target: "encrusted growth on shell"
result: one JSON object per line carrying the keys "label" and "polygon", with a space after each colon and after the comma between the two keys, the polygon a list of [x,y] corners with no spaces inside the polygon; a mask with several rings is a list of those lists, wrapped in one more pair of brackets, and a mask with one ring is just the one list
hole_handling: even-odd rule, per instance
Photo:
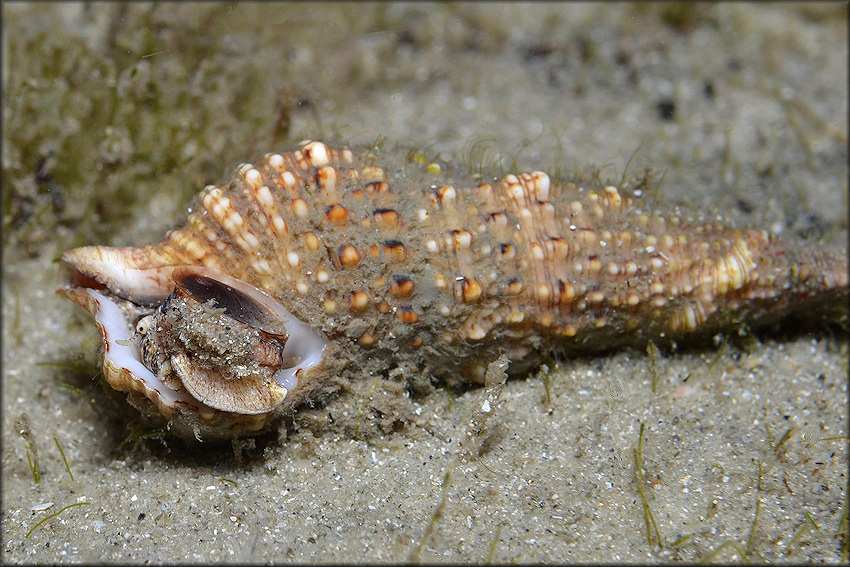
{"label": "encrusted growth on shell", "polygon": [[[799,305],[847,296],[847,261],[780,241],[765,231],[731,229],[720,224],[650,213],[637,198],[610,186],[589,190],[567,183],[553,183],[544,172],[510,174],[501,179],[457,178],[440,169],[401,163],[391,170],[374,164],[374,157],[310,141],[291,153],[266,155],[257,165],[242,164],[229,182],[201,190],[185,225],[157,244],[131,248],[86,247],[64,253],[60,291],[92,312],[104,333],[104,373],[116,389],[141,393],[135,401],[172,419],[182,433],[224,436],[258,431],[322,386],[396,368],[451,380],[481,376],[481,366],[505,353],[518,367],[535,362],[531,354],[556,344],[567,352],[593,351],[697,332],[710,333],[727,325],[773,318]],[[147,316],[141,345],[146,354],[127,362],[133,348],[115,341],[128,339],[138,321]],[[253,317],[231,307],[239,304],[256,307]]]}

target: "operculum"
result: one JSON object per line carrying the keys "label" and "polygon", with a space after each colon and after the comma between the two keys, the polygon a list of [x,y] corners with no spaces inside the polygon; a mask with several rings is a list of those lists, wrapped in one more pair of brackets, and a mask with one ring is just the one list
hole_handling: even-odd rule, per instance
{"label": "operculum", "polygon": [[145,365],[157,374],[163,384],[181,385],[194,397],[208,406],[227,412],[249,414],[264,413],[272,410],[283,401],[289,389],[275,381],[274,376],[284,365],[284,350],[289,334],[279,316],[265,304],[263,296],[255,297],[214,277],[208,269],[197,267],[179,267],[172,274],[176,287],[146,324],[140,346]]}

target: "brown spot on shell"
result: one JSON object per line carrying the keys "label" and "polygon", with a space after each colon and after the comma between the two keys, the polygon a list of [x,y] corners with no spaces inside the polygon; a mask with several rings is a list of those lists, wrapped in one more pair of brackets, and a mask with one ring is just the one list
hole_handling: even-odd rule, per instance
{"label": "brown spot on shell", "polygon": [[401,262],[407,258],[408,252],[404,244],[398,240],[384,240],[383,243],[385,253],[394,261]]}
{"label": "brown spot on shell", "polygon": [[472,235],[469,231],[465,230],[452,230],[451,233],[453,243],[456,248],[461,249],[466,249],[470,247],[472,242]]}
{"label": "brown spot on shell", "polygon": [[516,247],[511,243],[499,243],[496,248],[496,256],[497,260],[502,261],[506,261],[513,260],[516,256]]}
{"label": "brown spot on shell", "polygon": [[309,207],[305,200],[300,198],[297,198],[292,200],[291,204],[292,212],[298,217],[303,219],[309,217]]}
{"label": "brown spot on shell", "polygon": [[454,202],[457,198],[457,193],[454,187],[450,185],[446,185],[438,188],[435,192],[436,199],[437,203],[441,206],[446,206]]}
{"label": "brown spot on shell", "polygon": [[508,282],[507,289],[508,293],[512,295],[518,295],[523,290],[523,285],[522,281],[518,278],[511,278]]}
{"label": "brown spot on shell", "polygon": [[361,256],[358,250],[352,244],[347,244],[339,247],[338,252],[339,259],[343,267],[352,267],[359,263]]}
{"label": "brown spot on shell", "polygon": [[603,270],[603,265],[601,261],[597,255],[592,255],[587,258],[588,273],[594,275],[598,274]]}
{"label": "brown spot on shell", "polygon": [[465,323],[465,328],[466,338],[470,340],[477,341],[486,337],[489,328],[476,318],[473,318]]}
{"label": "brown spot on shell", "polygon": [[414,282],[409,277],[404,275],[394,274],[392,278],[391,286],[390,290],[391,294],[397,297],[406,297],[411,295],[415,287]]}
{"label": "brown spot on shell", "polygon": [[390,189],[389,184],[384,181],[379,181],[366,184],[365,189],[366,193],[371,195],[388,193]]}
{"label": "brown spot on shell", "polygon": [[333,223],[339,225],[344,225],[347,221],[349,214],[346,208],[341,205],[337,204],[331,206],[327,208],[326,214],[326,218]]}
{"label": "brown spot on shell", "polygon": [[549,237],[546,244],[548,249],[551,251],[554,257],[564,259],[568,256],[570,248],[568,242],[564,238],[558,237]]}
{"label": "brown spot on shell", "polygon": [[459,300],[467,303],[471,303],[477,301],[481,297],[483,290],[481,283],[477,279],[461,276],[456,279],[455,292],[455,297]]}
{"label": "brown spot on shell", "polygon": [[575,289],[573,285],[569,282],[558,279],[558,290],[560,303],[563,305],[568,305],[574,300],[575,296]]}
{"label": "brown spot on shell", "polygon": [[373,210],[373,214],[376,224],[379,228],[388,229],[397,228],[400,224],[399,216],[398,212],[392,209],[382,208]]}
{"label": "brown spot on shell", "polygon": [[398,310],[396,315],[399,320],[406,323],[414,323],[418,321],[419,317],[415,310],[410,306],[400,306]]}
{"label": "brown spot on shell", "polygon": [[337,173],[335,168],[328,166],[326,166],[319,169],[316,174],[317,184],[321,190],[332,194],[336,194],[337,182]]}
{"label": "brown spot on shell", "polygon": [[485,217],[485,221],[488,225],[501,226],[507,226],[508,222],[508,218],[505,212],[498,212],[490,213]]}
{"label": "brown spot on shell", "polygon": [[363,290],[358,290],[351,295],[350,303],[351,309],[356,310],[361,310],[365,308],[369,303],[369,297],[368,293]]}

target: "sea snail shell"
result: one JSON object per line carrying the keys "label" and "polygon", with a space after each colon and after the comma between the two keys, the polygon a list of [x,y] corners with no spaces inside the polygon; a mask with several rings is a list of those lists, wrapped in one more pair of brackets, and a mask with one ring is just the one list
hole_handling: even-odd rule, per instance
{"label": "sea snail shell", "polygon": [[394,368],[451,381],[476,379],[485,365],[505,353],[516,365],[533,366],[538,352],[556,346],[566,353],[581,353],[717,331],[744,321],[754,323],[818,301],[847,301],[847,261],[779,239],[763,230],[738,230],[718,223],[657,214],[636,198],[611,186],[587,190],[568,183],[553,183],[544,172],[510,174],[500,179],[463,178],[405,161],[388,170],[374,165],[374,156],[310,141],[291,153],[269,154],[257,165],[242,165],[228,183],[206,187],[199,195],[184,226],[168,233],[160,243],[131,248],[85,247],[63,253],[58,291],[87,309],[100,325],[104,378],[145,414],[166,416],[176,434],[203,439],[251,434],[269,429],[276,418],[311,398],[322,385],[389,373]]}

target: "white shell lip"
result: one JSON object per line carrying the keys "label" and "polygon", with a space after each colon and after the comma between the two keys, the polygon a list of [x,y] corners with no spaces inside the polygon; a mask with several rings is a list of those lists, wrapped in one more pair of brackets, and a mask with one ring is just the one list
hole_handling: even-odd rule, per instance
{"label": "white shell lip", "polygon": [[[179,392],[164,385],[142,362],[138,346],[130,341],[135,333],[134,325],[118,302],[130,300],[111,295],[109,288],[95,289],[101,285],[95,279],[84,276],[80,279],[66,271],[61,277],[59,292],[86,293],[92,301],[86,302],[102,332],[104,368],[112,367],[122,374],[126,373],[136,381],[134,389],[143,393],[161,407],[175,408],[179,405],[189,406],[202,414],[216,412],[186,392]],[[168,277],[174,268],[180,267],[221,282],[247,295],[271,309],[281,318],[289,335],[283,351],[284,359],[294,361],[293,365],[279,369],[273,377],[278,384],[289,392],[296,388],[300,374],[322,362],[329,343],[327,339],[320,331],[296,318],[286,308],[264,291],[213,268],[189,265],[168,267]],[[164,287],[160,279],[156,296],[162,295]],[[166,297],[175,286],[171,280],[170,289],[162,298]],[[64,269],[73,270],[74,266],[66,265]],[[146,294],[146,300],[153,294]],[[111,272],[121,272],[120,268]]]}
{"label": "white shell lip", "polygon": [[156,395],[165,405],[174,406],[179,402],[193,406],[198,406],[199,402],[186,392],[178,392],[162,384],[154,373],[142,363],[137,345],[133,344],[121,344],[117,341],[128,341],[133,338],[134,330],[133,326],[114,299],[97,290],[89,289],[87,291],[96,301],[97,308],[94,314],[95,320],[101,327],[104,344],[104,360],[117,368],[126,370],[138,381],[145,386],[145,394],[149,396]]}

